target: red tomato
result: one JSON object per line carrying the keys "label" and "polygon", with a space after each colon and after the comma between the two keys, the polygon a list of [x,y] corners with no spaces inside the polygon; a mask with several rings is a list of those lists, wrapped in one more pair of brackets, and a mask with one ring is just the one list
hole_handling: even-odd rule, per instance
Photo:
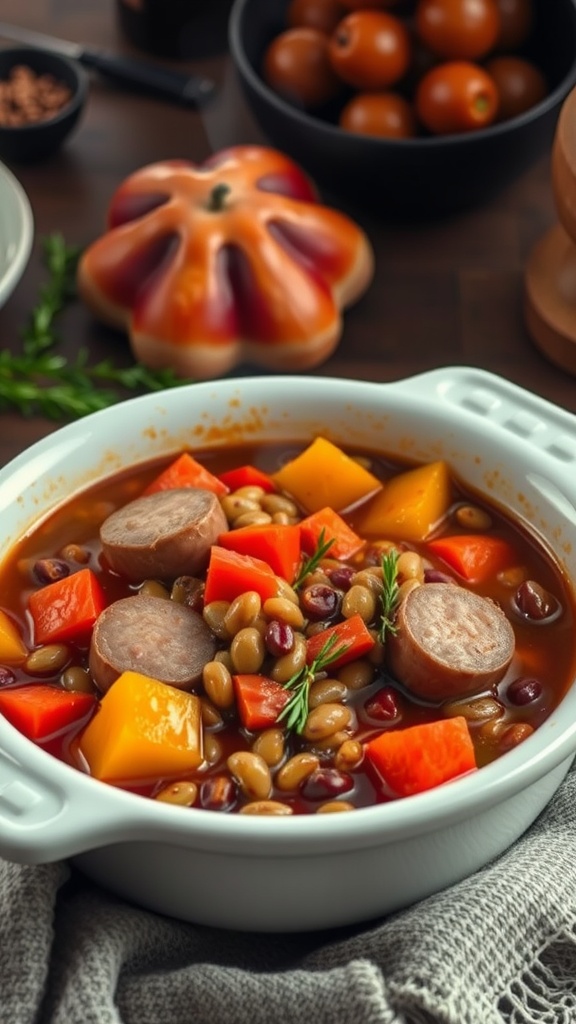
{"label": "red tomato", "polygon": [[499,10],[501,26],[496,45],[500,51],[514,51],[520,48],[529,36],[533,25],[534,15],[534,9],[533,0],[495,0]]}
{"label": "red tomato", "polygon": [[434,68],[423,77],[416,92],[415,103],[417,117],[432,134],[448,134],[472,131],[488,126],[496,119],[499,100],[496,83],[484,69],[473,63],[461,61],[444,62]]}
{"label": "red tomato", "polygon": [[344,106],[339,119],[340,126],[346,130],[356,133],[389,138],[405,138],[414,136],[417,131],[417,121],[412,106],[403,96],[392,92],[358,93]]}
{"label": "red tomato", "polygon": [[495,45],[501,26],[499,11],[495,0],[419,0],[416,10],[415,20],[416,30],[422,41],[434,52],[445,59],[475,60],[487,54]]}
{"label": "red tomato", "polygon": [[289,28],[308,27],[330,34],[346,13],[344,5],[338,0],[291,0],[287,10],[286,21]]}
{"label": "red tomato", "polygon": [[329,57],[333,68],[343,81],[357,89],[364,90],[385,89],[401,79],[408,69],[411,58],[411,42],[408,30],[401,20],[385,12],[366,10],[361,10],[350,14],[341,21],[330,38],[328,46]]}
{"label": "red tomato", "polygon": [[336,95],[341,87],[341,83],[331,65],[328,54],[329,37],[318,30],[310,28],[295,28],[286,30],[274,39],[265,52],[263,66],[263,75],[268,84],[278,93],[293,103],[306,108],[320,107]]}
{"label": "red tomato", "polygon": [[516,56],[496,56],[486,63],[485,68],[494,80],[496,84],[500,98],[498,114],[498,120],[504,120],[518,116],[538,103],[546,96],[548,89],[546,80],[542,72],[532,62]]}

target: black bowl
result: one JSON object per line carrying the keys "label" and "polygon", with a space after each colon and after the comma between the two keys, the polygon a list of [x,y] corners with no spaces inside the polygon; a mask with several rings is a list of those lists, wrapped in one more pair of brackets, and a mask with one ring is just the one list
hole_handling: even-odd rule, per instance
{"label": "black bowl", "polygon": [[88,77],[81,65],[61,55],[29,47],[8,47],[0,50],[0,80],[6,80],[15,66],[25,65],[37,75],[47,74],[69,87],[72,95],[69,102],[49,118],[19,125],[0,124],[0,159],[17,162],[29,162],[44,158],[55,152],[75,128],[84,109],[88,86]]}
{"label": "black bowl", "polygon": [[517,178],[538,157],[551,147],[560,107],[576,82],[576,5],[574,0],[535,0],[535,26],[523,53],[535,61],[546,75],[551,90],[544,100],[522,115],[478,131],[457,135],[391,140],[352,134],[337,127],[333,111],[320,118],[289,104],[265,83],[260,72],[263,55],[272,38],[286,27],[286,11],[290,0],[236,0],[229,21],[230,50],[248,105],[269,142],[295,159],[315,180],[326,198],[343,199],[357,206],[395,218],[411,219],[440,216],[484,203]]}

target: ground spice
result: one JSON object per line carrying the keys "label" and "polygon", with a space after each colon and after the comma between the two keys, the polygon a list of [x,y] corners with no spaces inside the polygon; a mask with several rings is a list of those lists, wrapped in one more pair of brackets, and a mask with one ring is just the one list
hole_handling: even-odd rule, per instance
{"label": "ground spice", "polygon": [[72,92],[67,85],[50,74],[37,74],[28,65],[20,64],[12,68],[7,79],[0,80],[0,125],[9,127],[20,126],[46,120],[55,116],[68,104],[72,97]]}

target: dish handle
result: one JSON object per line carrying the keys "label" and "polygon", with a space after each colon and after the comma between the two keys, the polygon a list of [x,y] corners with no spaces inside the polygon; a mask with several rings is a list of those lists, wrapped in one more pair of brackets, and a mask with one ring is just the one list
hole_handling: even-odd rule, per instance
{"label": "dish handle", "polygon": [[[72,856],[121,837],[126,831],[126,810],[124,794],[96,781],[57,761],[39,747],[24,738],[9,723],[2,723],[0,730],[0,857],[20,863],[47,863]],[[131,810],[130,834],[136,838],[141,823]],[[61,776],[74,771],[74,786]],[[21,765],[22,744],[26,744],[26,766]]]}
{"label": "dish handle", "polygon": [[463,416],[482,419],[484,429],[494,428],[514,437],[515,441],[525,442],[534,450],[540,451],[562,464],[576,463],[576,415],[500,376],[478,368],[455,366],[435,369],[392,383],[393,389],[406,394],[412,398],[433,399],[434,403],[458,409]]}

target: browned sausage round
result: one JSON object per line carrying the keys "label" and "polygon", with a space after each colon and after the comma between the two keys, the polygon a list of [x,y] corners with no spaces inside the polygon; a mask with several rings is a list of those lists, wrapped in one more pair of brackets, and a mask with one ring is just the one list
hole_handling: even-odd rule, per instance
{"label": "browned sausage round", "polygon": [[476,692],[495,684],[503,677],[513,657],[515,646],[514,632],[503,611],[493,602],[456,585],[429,583],[413,589],[399,607],[397,618],[397,633],[387,640],[388,665],[393,675],[417,696],[434,701],[448,699],[460,694]]}
{"label": "browned sausage round", "polygon": [[217,643],[214,636],[200,615],[184,605],[157,597],[142,595],[137,595],[118,600],[105,609],[98,618],[93,630],[89,655],[89,668],[96,685],[105,692],[124,671],[134,671],[182,689],[190,689],[200,680],[204,664],[213,659]]}
{"label": "browned sausage round", "polygon": [[228,527],[225,515],[216,496],[207,490],[188,488],[162,491],[138,498],[113,513],[105,520],[100,529],[100,539],[106,560],[114,571],[134,582],[149,578],[170,581],[181,575],[198,575],[206,568],[210,547]]}

